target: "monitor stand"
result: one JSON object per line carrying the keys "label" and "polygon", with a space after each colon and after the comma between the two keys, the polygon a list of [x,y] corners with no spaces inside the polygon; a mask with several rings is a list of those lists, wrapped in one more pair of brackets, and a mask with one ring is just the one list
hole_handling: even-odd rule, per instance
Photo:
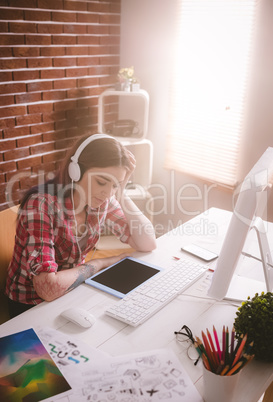
{"label": "monitor stand", "polygon": [[271,292],[273,289],[273,267],[272,258],[269,246],[269,244],[265,229],[264,224],[261,218],[257,217],[254,222],[251,228],[255,230],[257,236],[258,242],[261,258],[258,258],[255,256],[245,252],[241,253],[246,257],[250,257],[249,258],[256,261],[262,263],[264,276],[263,280],[258,280],[254,279],[244,276],[240,275],[235,272],[233,276],[228,290],[226,295],[223,299],[230,300],[240,302],[247,300],[248,297],[253,298],[257,292],[259,294],[262,292]]}

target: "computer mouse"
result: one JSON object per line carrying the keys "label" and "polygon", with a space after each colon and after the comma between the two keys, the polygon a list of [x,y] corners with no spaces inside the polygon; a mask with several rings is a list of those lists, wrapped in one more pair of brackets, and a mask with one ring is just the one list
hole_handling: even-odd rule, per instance
{"label": "computer mouse", "polygon": [[74,307],[75,308],[70,308],[66,310],[61,313],[61,316],[78,325],[84,328],[88,328],[92,326],[95,322],[96,320],[94,316],[90,313],[82,308]]}

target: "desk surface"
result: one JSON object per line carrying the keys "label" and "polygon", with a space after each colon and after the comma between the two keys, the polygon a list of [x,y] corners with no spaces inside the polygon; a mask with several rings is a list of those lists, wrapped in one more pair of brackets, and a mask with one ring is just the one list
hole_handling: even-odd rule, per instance
{"label": "desk surface", "polygon": [[[228,301],[217,301],[208,297],[207,292],[210,282],[210,271],[192,286],[144,323],[135,329],[104,314],[106,307],[117,300],[115,297],[87,285],[83,284],[68,294],[50,303],[45,302],[9,321],[0,326],[0,337],[16,332],[33,327],[34,329],[45,326],[58,330],[65,334],[72,335],[90,345],[113,356],[168,347],[173,350],[181,362],[202,396],[203,393],[202,367],[200,362],[196,367],[188,357],[186,348],[176,341],[174,331],[179,329],[185,324],[190,328],[195,336],[200,336],[202,330],[211,329],[214,324],[218,332],[225,325],[232,329],[236,311],[238,306]],[[157,240],[157,249],[150,253],[134,253],[134,256],[165,268],[173,264],[173,256],[185,258],[192,258],[180,251],[181,246],[193,242],[214,251],[219,252],[231,216],[230,212],[214,208],[211,209],[164,235]],[[235,400],[251,402],[257,402],[265,390],[273,380],[273,364],[269,364],[253,361],[242,371]],[[81,328],[61,317],[59,313],[72,306],[79,306],[91,312],[97,318],[94,326],[88,329]],[[270,233],[273,239],[273,224],[269,224]]]}

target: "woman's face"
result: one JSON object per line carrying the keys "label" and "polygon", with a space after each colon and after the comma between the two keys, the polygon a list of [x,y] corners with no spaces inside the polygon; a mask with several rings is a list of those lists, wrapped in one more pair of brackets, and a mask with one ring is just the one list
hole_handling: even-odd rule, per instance
{"label": "woman's face", "polygon": [[97,208],[104,203],[106,199],[110,199],[118,190],[125,178],[126,172],[126,167],[107,167],[105,168],[93,168],[86,171],[83,176],[79,183],[84,191],[86,198],[86,204],[93,208]]}

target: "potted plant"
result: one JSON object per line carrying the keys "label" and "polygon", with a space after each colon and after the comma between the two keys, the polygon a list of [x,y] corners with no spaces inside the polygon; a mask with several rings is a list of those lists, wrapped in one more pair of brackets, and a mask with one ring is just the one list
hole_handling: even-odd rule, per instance
{"label": "potted plant", "polygon": [[273,362],[273,293],[269,292],[266,293],[262,292],[259,296],[258,292],[252,299],[249,298],[243,302],[236,313],[237,317],[235,319],[234,326],[237,338],[239,338],[241,334],[247,334],[247,345],[254,341],[252,351],[255,355],[255,359],[269,362]]}

